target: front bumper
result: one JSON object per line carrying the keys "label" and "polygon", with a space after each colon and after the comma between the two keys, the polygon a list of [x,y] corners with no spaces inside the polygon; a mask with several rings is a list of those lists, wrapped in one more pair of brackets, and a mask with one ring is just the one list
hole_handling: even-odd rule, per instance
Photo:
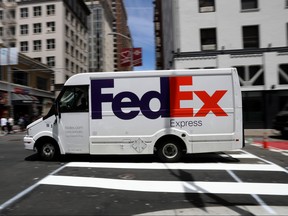
{"label": "front bumper", "polygon": [[34,150],[35,139],[34,141],[33,137],[27,135],[23,138],[24,142],[24,145],[26,150]]}

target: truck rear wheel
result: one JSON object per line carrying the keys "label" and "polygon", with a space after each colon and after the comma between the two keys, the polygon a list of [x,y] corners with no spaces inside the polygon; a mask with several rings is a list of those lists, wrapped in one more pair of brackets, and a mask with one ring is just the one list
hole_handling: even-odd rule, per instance
{"label": "truck rear wheel", "polygon": [[59,155],[59,150],[57,146],[52,142],[48,141],[47,141],[40,145],[40,147],[36,150],[38,150],[38,154],[42,160],[48,161],[52,161],[56,159]]}
{"label": "truck rear wheel", "polygon": [[170,139],[172,140],[165,139],[167,140],[163,140],[159,147],[158,149],[157,147],[157,154],[160,160],[164,162],[177,162],[183,155],[183,150],[182,146],[178,143],[176,139]]}

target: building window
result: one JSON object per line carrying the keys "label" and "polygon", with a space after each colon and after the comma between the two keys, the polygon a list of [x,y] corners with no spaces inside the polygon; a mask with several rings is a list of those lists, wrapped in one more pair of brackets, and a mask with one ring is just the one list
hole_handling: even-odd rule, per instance
{"label": "building window", "polygon": [[19,70],[15,68],[13,68],[13,83],[17,84],[22,85],[28,86],[28,74],[26,72]]}
{"label": "building window", "polygon": [[69,28],[66,24],[65,26],[65,33],[66,37],[69,37]]}
{"label": "building window", "polygon": [[37,77],[37,88],[40,89],[44,90],[48,90],[48,86],[49,80],[45,78],[39,77]]}
{"label": "building window", "polygon": [[28,42],[29,41],[22,41],[24,42],[20,42],[20,48],[21,52],[28,52],[29,51]]}
{"label": "building window", "polygon": [[65,44],[65,48],[67,55],[69,52],[69,44],[66,40]]}
{"label": "building window", "polygon": [[47,5],[46,10],[47,8],[47,15],[55,15],[55,5]]}
{"label": "building window", "polygon": [[20,25],[20,34],[23,35],[28,35],[29,34],[28,25]]}
{"label": "building window", "polygon": [[46,59],[48,67],[55,67],[55,57],[53,56],[48,56]]}
{"label": "building window", "polygon": [[70,18],[70,13],[68,9],[66,9],[65,12],[65,16],[66,20],[68,20],[69,22]]}
{"label": "building window", "polygon": [[257,26],[243,26],[242,31],[243,29],[243,47],[244,49],[249,48],[259,48],[259,27]]}
{"label": "building window", "polygon": [[55,39],[47,39],[46,44],[47,44],[47,48],[48,50],[55,49]]}
{"label": "building window", "polygon": [[239,77],[241,87],[242,86],[255,86],[264,85],[264,71],[261,65],[251,65],[249,66],[236,66]]}
{"label": "building window", "polygon": [[216,32],[216,28],[213,28],[209,29],[202,29],[200,30],[201,40],[201,50],[205,51],[206,50],[216,50],[217,48],[217,43]]}
{"label": "building window", "polygon": [[21,18],[28,18],[29,16],[29,9],[27,8],[20,8],[20,14]]}
{"label": "building window", "polygon": [[34,40],[33,43],[33,51],[41,51],[42,47],[42,43],[41,40]]}
{"label": "building window", "polygon": [[[286,23],[286,35],[287,45],[288,47],[288,23]],[[288,0],[287,0],[287,1],[288,1]]]}
{"label": "building window", "polygon": [[42,13],[41,6],[37,6],[33,7],[33,13],[34,17],[38,17],[42,15]]}
{"label": "building window", "polygon": [[0,27],[0,36],[3,37],[3,27]]}
{"label": "building window", "polygon": [[16,17],[16,11],[14,9],[10,9],[12,10],[9,10],[10,18],[11,18],[15,19]]}
{"label": "building window", "polygon": [[10,28],[9,26],[9,30],[11,34],[11,35],[15,36],[16,34],[16,27],[15,26],[11,26]]}
{"label": "building window", "polygon": [[3,20],[3,10],[0,10],[0,20]]}
{"label": "building window", "polygon": [[281,64],[279,67],[279,71],[278,76],[280,86],[281,85],[287,85],[288,83],[288,64]]}
{"label": "building window", "polygon": [[241,9],[243,10],[258,9],[258,0],[241,0]]}
{"label": "building window", "polygon": [[65,61],[65,69],[68,70],[69,70],[69,68],[70,64],[69,59],[66,58]]}
{"label": "building window", "polygon": [[43,62],[42,61],[41,57],[35,57],[37,58],[32,58],[35,60],[39,62]]}
{"label": "building window", "polygon": [[49,33],[50,32],[55,32],[55,22],[47,22],[46,24],[47,28],[47,32]]}
{"label": "building window", "polygon": [[209,12],[214,12],[215,10],[215,4],[214,0],[199,0],[199,11],[200,13]]}
{"label": "building window", "polygon": [[42,31],[42,24],[40,23],[37,23],[33,24],[33,33],[36,34],[40,34]]}

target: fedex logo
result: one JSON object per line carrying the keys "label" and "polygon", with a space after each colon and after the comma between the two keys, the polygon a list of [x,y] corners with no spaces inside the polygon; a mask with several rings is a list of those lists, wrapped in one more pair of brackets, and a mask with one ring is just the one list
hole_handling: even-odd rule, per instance
{"label": "fedex logo", "polygon": [[[171,117],[175,118],[180,117],[205,117],[210,112],[217,116],[227,116],[227,113],[217,104],[222,98],[228,90],[216,90],[213,94],[209,95],[206,91],[181,91],[181,87],[186,86],[193,86],[193,80],[191,76],[189,77],[160,77],[160,91],[148,91],[139,98],[135,93],[128,91],[124,91],[114,95],[111,93],[102,93],[104,88],[108,90],[114,87],[114,79],[96,80],[91,80],[92,110],[92,119],[102,119],[102,107],[103,103],[109,103],[114,114],[119,118],[125,120],[133,119],[138,116],[140,112],[148,119],[153,119]],[[203,103],[202,107],[195,113],[193,108],[181,108],[181,101],[191,101],[197,96]],[[160,107],[157,111],[150,108],[150,101],[153,99],[159,100]],[[127,110],[124,113],[123,109]]]}

